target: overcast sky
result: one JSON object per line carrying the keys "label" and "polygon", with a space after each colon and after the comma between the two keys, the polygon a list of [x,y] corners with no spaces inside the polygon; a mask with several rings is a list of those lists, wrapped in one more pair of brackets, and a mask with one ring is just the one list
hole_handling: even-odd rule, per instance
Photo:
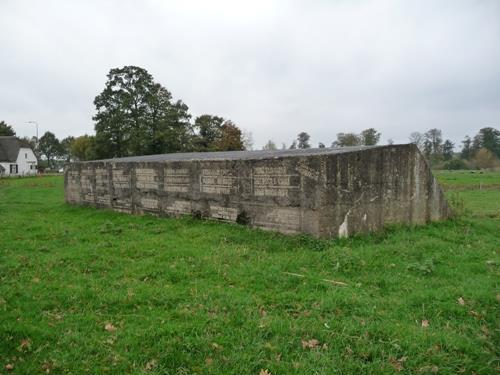
{"label": "overcast sky", "polygon": [[318,140],[330,145],[338,132],[357,132],[372,126],[382,132],[383,143],[390,138],[397,142],[407,142],[409,133],[436,127],[442,129],[445,137],[457,142],[486,126],[500,127],[500,1],[450,0],[404,0],[394,1],[344,0],[182,1],[0,0],[0,119],[12,125],[20,136],[33,136],[36,129],[25,121],[34,120],[40,124],[40,135],[48,129],[60,137],[93,133],[94,97],[101,92],[110,68],[134,65],[147,69],[155,79],[188,105],[193,116],[208,113],[231,119],[240,127],[253,133],[256,148],[260,148],[268,139],[289,144],[299,131],[308,131],[316,147]]}

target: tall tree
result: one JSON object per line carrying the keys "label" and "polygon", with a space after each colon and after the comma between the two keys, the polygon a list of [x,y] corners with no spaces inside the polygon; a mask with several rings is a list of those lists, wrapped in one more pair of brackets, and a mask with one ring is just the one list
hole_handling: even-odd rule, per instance
{"label": "tall tree", "polygon": [[356,146],[361,145],[362,141],[361,137],[355,133],[338,133],[337,135],[337,139],[336,141],[332,143],[332,147],[339,147]]}
{"label": "tall tree", "polygon": [[3,121],[0,121],[0,136],[15,136],[16,134],[12,126],[9,125]]}
{"label": "tall tree", "polygon": [[94,136],[84,135],[83,136],[77,137],[74,140],[71,144],[71,153],[73,157],[79,160],[85,161],[86,160],[92,160],[96,158],[94,150],[94,146],[95,140]]}
{"label": "tall tree", "polygon": [[[154,89],[153,77],[143,68],[132,66],[111,69],[108,75],[104,90],[95,98],[94,103],[98,114],[94,115],[96,135],[96,146],[99,157],[121,157],[131,154],[131,148],[137,148],[137,142],[144,141],[140,133],[146,126],[146,115],[149,105],[150,95]],[[133,137],[137,137],[135,145],[131,147]]]}
{"label": "tall tree", "polygon": [[442,151],[443,159],[446,161],[448,161],[452,159],[453,157],[454,148],[454,144],[448,139],[443,143],[442,147]]}
{"label": "tall tree", "polygon": [[382,134],[375,129],[373,128],[369,128],[364,130],[363,130],[360,135],[362,144],[366,146],[370,146],[378,144],[379,141]]}
{"label": "tall tree", "polygon": [[69,136],[65,138],[60,142],[61,154],[61,156],[68,162],[70,162],[72,157],[71,146],[75,139],[73,136]]}
{"label": "tall tree", "polygon": [[[193,131],[190,122],[191,115],[188,112],[188,106],[179,100],[171,105],[163,116],[151,123],[151,130],[154,134],[148,139],[146,135],[146,150],[142,153],[153,154],[167,153],[192,150],[192,144]],[[136,151],[135,153],[140,153]]]}
{"label": "tall tree", "polygon": [[409,137],[410,142],[414,144],[422,151],[424,150],[424,147],[425,135],[419,132],[412,132]]}
{"label": "tall tree", "polygon": [[295,140],[293,140],[289,148],[290,149],[297,149],[297,141]]}
{"label": "tall tree", "polygon": [[433,147],[432,142],[427,139],[425,139],[423,143],[423,152],[426,158],[430,160],[430,158],[433,153]]}
{"label": "tall tree", "polygon": [[425,133],[425,137],[428,142],[430,142],[431,148],[431,152],[433,155],[437,155],[441,154],[442,150],[441,151],[442,143],[442,131],[438,129],[434,128],[435,129],[431,129]]}
{"label": "tall tree", "polygon": [[462,142],[461,158],[466,160],[470,160],[472,157],[472,141],[470,137],[469,136],[465,136],[464,140]]}
{"label": "tall tree", "polygon": [[216,148],[215,144],[219,141],[222,136],[222,126],[225,120],[222,117],[205,114],[195,118],[194,124],[194,128],[197,134],[195,142],[196,144],[195,148],[199,151],[212,151]]}
{"label": "tall tree", "polygon": [[235,151],[244,150],[244,148],[241,130],[230,120],[226,120],[222,126],[221,131],[221,138],[216,143],[216,147],[217,151]]}
{"label": "tall tree", "polygon": [[44,155],[47,161],[49,168],[55,168],[54,160],[61,154],[61,146],[59,141],[55,135],[51,132],[47,131],[40,139],[39,144],[39,149],[42,155]]}
{"label": "tall tree", "polygon": [[318,148],[325,148],[326,147],[324,143],[320,142],[318,144]]}
{"label": "tall tree", "polygon": [[189,149],[192,133],[187,105],[180,101],[173,102],[171,93],[153,79],[152,75],[142,68],[134,66],[126,66],[122,68],[111,69],[104,89],[94,100],[97,112],[94,117],[96,134],[95,139],[95,146],[98,157],[117,157],[130,155],[147,154],[182,151]]}
{"label": "tall tree", "polygon": [[265,150],[277,150],[277,146],[276,145],[272,140],[268,140],[268,142],[264,145],[262,149]]}
{"label": "tall tree", "polygon": [[302,132],[298,134],[297,139],[298,142],[297,147],[300,149],[306,149],[311,147],[309,142],[310,138],[310,136],[309,134],[305,132]]}
{"label": "tall tree", "polygon": [[490,127],[486,127],[479,130],[478,134],[474,138],[472,146],[472,150],[474,154],[478,152],[482,147],[490,151],[498,158],[500,158],[500,131],[494,128]]}

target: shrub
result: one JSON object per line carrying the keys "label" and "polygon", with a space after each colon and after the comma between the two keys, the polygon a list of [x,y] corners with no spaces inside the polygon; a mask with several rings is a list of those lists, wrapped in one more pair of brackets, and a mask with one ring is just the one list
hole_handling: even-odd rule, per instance
{"label": "shrub", "polygon": [[467,163],[462,159],[453,159],[449,161],[448,161],[443,165],[443,169],[448,170],[464,170],[469,169],[469,167]]}

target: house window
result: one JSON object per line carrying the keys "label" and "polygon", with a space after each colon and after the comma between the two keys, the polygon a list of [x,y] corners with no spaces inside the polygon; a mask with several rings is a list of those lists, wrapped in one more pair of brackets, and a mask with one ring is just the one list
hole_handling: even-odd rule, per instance
{"label": "house window", "polygon": [[25,159],[27,159],[27,153],[25,153]]}
{"label": "house window", "polygon": [[18,165],[16,164],[10,164],[10,174],[17,174],[18,172]]}

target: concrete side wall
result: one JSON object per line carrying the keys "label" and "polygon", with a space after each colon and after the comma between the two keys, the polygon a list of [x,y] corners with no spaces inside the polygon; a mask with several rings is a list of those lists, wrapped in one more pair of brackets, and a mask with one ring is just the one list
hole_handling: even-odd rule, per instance
{"label": "concrete side wall", "polygon": [[422,224],[432,221],[446,219],[451,213],[443,194],[429,167],[415,145],[378,148],[357,153],[341,154],[329,159],[327,167],[327,183],[324,206],[320,219],[320,236],[329,238],[349,236],[355,233],[375,231],[388,224],[396,223],[411,224]]}
{"label": "concrete side wall", "polygon": [[140,162],[91,162],[70,164],[65,172],[66,202],[110,208],[119,211],[139,214],[148,213],[173,216],[186,214],[245,224],[286,233],[306,233],[329,238],[380,229],[384,224],[393,222],[420,223],[447,217],[447,208],[441,192],[416,148],[409,146],[395,146],[361,151],[356,153],[332,154],[303,157],[299,156],[261,160]]}

